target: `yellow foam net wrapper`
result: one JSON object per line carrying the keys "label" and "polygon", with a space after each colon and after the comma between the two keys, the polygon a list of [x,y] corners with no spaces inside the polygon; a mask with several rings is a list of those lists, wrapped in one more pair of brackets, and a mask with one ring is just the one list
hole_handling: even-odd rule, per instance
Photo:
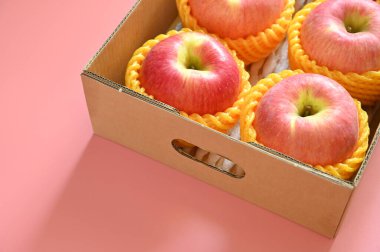
{"label": "yellow foam net wrapper", "polygon": [[[244,98],[250,89],[249,74],[245,71],[243,62],[236,57],[236,52],[228,48],[227,44],[215,36],[212,36],[221,42],[231,54],[237,64],[240,74],[241,83],[240,84],[240,92],[238,98],[231,107],[228,108],[224,111],[219,112],[213,115],[211,114],[200,115],[195,113],[190,115],[180,110],[180,114],[201,124],[219,131],[225,133],[235,125],[240,117],[241,107],[244,102]],[[126,86],[131,89],[139,93],[154,99],[153,96],[146,93],[144,88],[140,85],[139,74],[142,64],[148,54],[153,47],[161,41],[171,36],[186,32],[192,32],[192,30],[186,28],[179,31],[171,30],[166,34],[162,34],[148,41],[141,47],[136,50],[133,55],[128,64],[125,79]]]}
{"label": "yellow foam net wrapper", "polygon": [[[256,140],[256,132],[253,126],[253,122],[255,118],[255,111],[261,99],[269,89],[285,78],[303,73],[303,71],[299,70],[293,71],[289,70],[285,70],[277,74],[272,74],[261,80],[254,86],[250,90],[245,99],[245,105],[242,111],[240,123],[240,128],[241,140],[247,142],[254,142],[258,143]],[[321,166],[320,165],[314,166],[314,168],[341,179],[350,179],[358,169],[364,159],[368,146],[369,129],[367,113],[363,110],[362,110],[360,102],[354,99],[358,111],[359,125],[359,139],[355,150],[351,157],[345,160],[344,162],[331,165]]]}
{"label": "yellow foam net wrapper", "polygon": [[[252,35],[245,38],[233,39],[227,38],[223,38],[231,48],[237,52],[239,58],[243,60],[247,64],[255,62],[268,56],[271,52],[275,50],[280,43],[285,38],[288,27],[291,21],[294,10],[295,0],[287,0],[285,7],[280,16],[271,26],[256,35]],[[206,28],[200,26],[195,18],[191,14],[191,10],[187,0],[176,0],[177,4],[177,7],[183,26],[195,30],[200,30],[207,32]]]}
{"label": "yellow foam net wrapper", "polygon": [[319,66],[314,59],[312,61],[302,48],[300,37],[300,32],[303,22],[309,13],[320,4],[326,0],[317,0],[307,5],[297,13],[291,23],[288,31],[289,49],[289,62],[292,69],[301,69],[306,72],[317,73],[326,76],[339,82],[352,96],[360,101],[364,105],[374,105],[375,102],[380,100],[380,71],[369,71],[361,74],[355,73],[347,73],[345,74],[336,70],[330,70],[325,66]]}

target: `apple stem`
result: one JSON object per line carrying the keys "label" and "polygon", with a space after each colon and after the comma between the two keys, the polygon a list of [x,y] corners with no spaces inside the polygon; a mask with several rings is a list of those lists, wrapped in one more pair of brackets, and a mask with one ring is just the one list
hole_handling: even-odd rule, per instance
{"label": "apple stem", "polygon": [[312,113],[312,106],[310,105],[306,105],[305,108],[303,115],[303,117],[306,117],[311,115]]}
{"label": "apple stem", "polygon": [[353,30],[351,26],[346,26],[346,28],[347,32],[352,33],[352,29]]}

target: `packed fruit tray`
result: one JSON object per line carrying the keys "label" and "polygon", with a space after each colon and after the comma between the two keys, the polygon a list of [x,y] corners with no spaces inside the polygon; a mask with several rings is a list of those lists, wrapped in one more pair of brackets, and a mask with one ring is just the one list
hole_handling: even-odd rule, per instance
{"label": "packed fruit tray", "polygon": [[[221,39],[213,34],[209,35],[224,45],[232,56],[232,61],[237,62],[237,68],[230,72],[224,71],[224,77],[234,79],[234,74],[240,74],[240,93],[234,105],[223,114],[214,112],[209,114],[200,108],[196,113],[186,112],[185,105],[177,103],[173,98],[178,94],[166,89],[173,97],[159,99],[160,91],[152,95],[157,87],[149,84],[150,79],[158,82],[157,76],[149,76],[149,69],[160,69],[161,73],[165,72],[165,54],[158,51],[175,45],[175,37],[188,37],[190,50],[184,52],[180,51],[179,55],[190,55],[199,41],[206,40],[207,30],[199,24],[203,16],[194,17],[187,0],[177,0],[180,17],[175,21],[167,34],[162,34],[147,42],[136,51],[129,64],[126,75],[126,84],[135,91],[164,102],[180,110],[182,115],[229,135],[234,138],[248,142],[267,142],[264,145],[287,154],[337,178],[350,179],[356,172],[364,158],[368,145],[369,129],[368,124],[378,109],[378,100],[380,100],[380,71],[374,71],[372,66],[355,64],[362,68],[359,75],[349,66],[342,70],[334,70],[335,50],[330,50],[320,62],[327,62],[321,66],[309,58],[301,46],[300,39],[300,28],[306,26],[312,27],[309,37],[305,27],[303,40],[309,40],[311,45],[316,39],[317,28],[312,26],[318,21],[313,22],[306,18],[315,9],[321,13],[319,6],[325,5],[325,9],[336,9],[339,1],[324,0],[310,1],[287,1],[276,23],[255,37],[249,36],[245,39],[227,38]],[[270,102],[264,102],[271,93],[291,92],[293,85],[284,86],[288,79],[292,79],[294,83],[298,77],[300,84],[306,80],[316,85],[320,83],[330,83],[331,89],[324,91],[323,84],[320,89],[309,88],[311,93],[326,93],[328,103],[319,97],[311,106],[302,100],[295,105],[301,112],[300,116],[316,119],[321,111],[332,104],[336,104],[341,115],[329,121],[326,131],[322,131],[329,139],[322,135],[316,136],[314,142],[308,142],[308,127],[320,127],[320,121],[314,125],[304,122],[307,133],[301,135],[303,141],[296,146],[307,154],[292,155],[292,150],[281,151],[287,140],[287,135],[293,134],[296,122],[291,127],[291,132],[280,138],[273,138],[273,135],[281,135],[282,130],[281,122],[273,120],[265,124],[268,118],[278,118],[263,108],[266,103],[266,108],[277,106],[273,94]],[[234,163],[226,158],[183,141],[176,143],[176,148],[189,157],[238,177],[244,172]],[[364,11],[360,12],[354,7],[360,0],[349,0],[346,8],[353,8],[353,14],[343,18],[345,32],[359,40],[363,39],[360,31],[368,31],[368,20],[365,16],[365,10],[380,9],[375,3],[368,1],[360,6]],[[194,70],[207,71],[199,60],[186,60],[183,63],[187,69],[180,71]],[[365,51],[362,46],[352,52],[351,61],[361,58]],[[371,63],[377,61],[376,48],[363,57]],[[202,33],[195,39],[183,34],[192,33],[187,27]],[[317,74],[329,77],[317,78],[304,74],[304,72]],[[346,94],[352,101],[340,100]],[[281,82],[284,87],[281,91],[276,84]],[[299,96],[309,96],[309,90]],[[337,158],[329,157],[331,153],[336,153]],[[315,141],[323,143],[315,148]],[[380,22],[374,21],[374,26],[380,26]],[[159,60],[154,62],[154,53]],[[337,152],[347,149],[342,155]],[[312,156],[306,152],[320,154]],[[356,99],[353,101],[347,91]],[[200,4],[199,14],[203,12]],[[313,46],[308,52],[313,53]],[[328,29],[339,29],[332,26]],[[278,112],[283,108],[277,107]],[[197,111],[192,108],[188,111]],[[195,7],[197,1],[193,1]],[[168,43],[173,40],[173,44]]]}

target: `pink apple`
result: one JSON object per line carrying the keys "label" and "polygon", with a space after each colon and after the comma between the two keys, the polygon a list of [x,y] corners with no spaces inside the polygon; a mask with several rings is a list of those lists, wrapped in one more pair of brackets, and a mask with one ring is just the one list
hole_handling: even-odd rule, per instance
{"label": "pink apple", "polygon": [[380,70],[380,5],[370,0],[328,0],[322,3],[309,13],[302,26],[300,34],[301,42],[303,48],[306,54],[319,65],[326,66],[331,70],[338,70],[344,73],[353,72],[358,73],[362,73],[373,70],[376,71]]}
{"label": "pink apple", "polygon": [[195,32],[185,32],[170,37],[160,42],[151,49],[143,63],[140,73],[140,78],[141,86],[145,88],[147,93],[154,96],[154,98],[189,114],[194,113],[202,114],[221,112],[232,106],[238,97],[240,89],[240,73],[236,62],[225,46],[212,37],[208,35]]}
{"label": "pink apple", "polygon": [[323,76],[315,74],[299,74],[282,80],[269,90],[261,99],[256,110],[253,125],[257,133],[257,141],[268,147],[283,153],[301,161],[313,165],[332,165],[343,161],[351,156],[356,146],[359,135],[359,125],[357,108],[353,100],[347,91],[335,81]]}
{"label": "pink apple", "polygon": [[191,11],[191,15],[195,18],[200,26],[206,28],[208,32],[214,33],[223,38],[230,38],[232,39],[245,38],[250,35],[256,35],[260,32],[271,26],[280,16],[285,7],[286,0],[188,0]]}

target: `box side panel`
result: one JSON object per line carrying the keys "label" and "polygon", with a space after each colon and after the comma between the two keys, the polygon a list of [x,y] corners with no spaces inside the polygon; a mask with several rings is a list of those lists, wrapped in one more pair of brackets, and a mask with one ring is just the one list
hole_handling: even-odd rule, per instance
{"label": "box side panel", "polygon": [[124,84],[124,77],[127,64],[134,51],[149,39],[153,38],[160,33],[165,33],[168,27],[170,26],[177,15],[176,5],[174,0],[156,0],[152,1],[148,0],[142,0],[137,2],[134,7],[122,22],[119,27],[96,57],[90,65],[87,70],[120,84]]}
{"label": "box side panel", "polygon": [[[135,150],[183,172],[274,212],[326,236],[330,237],[334,235],[352,191],[352,187],[340,185],[267,154],[262,151],[247,144],[232,139],[198,124],[127,94],[105,85],[87,76],[82,75],[83,84],[90,115],[95,133],[106,138]],[[231,177],[184,156],[175,151],[171,143],[173,139],[183,139],[205,149],[226,157],[236,163],[245,170],[246,176],[241,179]]]}

